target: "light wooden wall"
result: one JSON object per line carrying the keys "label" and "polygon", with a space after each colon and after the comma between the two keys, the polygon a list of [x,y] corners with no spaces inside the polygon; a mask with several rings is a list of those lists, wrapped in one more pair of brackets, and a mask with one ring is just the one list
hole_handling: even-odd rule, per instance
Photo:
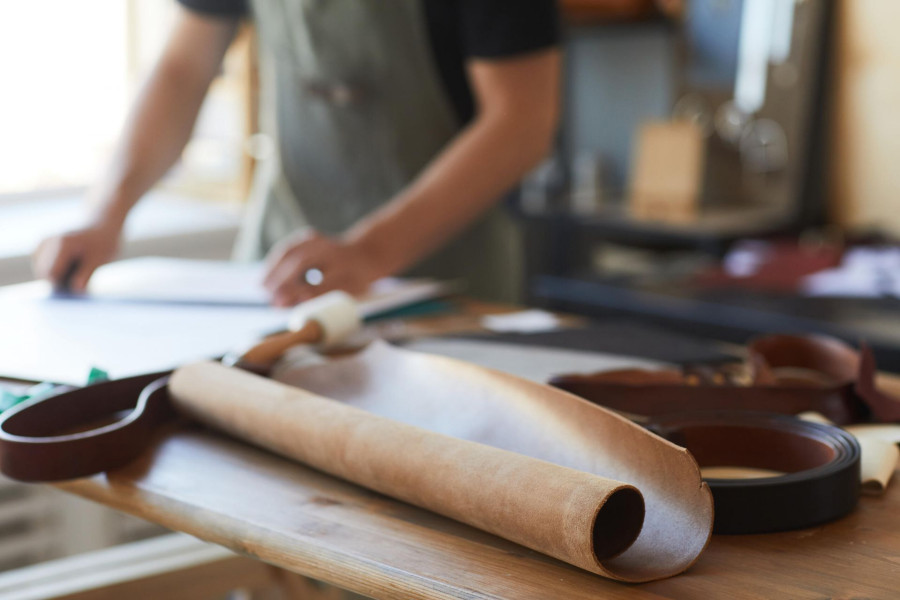
{"label": "light wooden wall", "polygon": [[836,51],[834,86],[835,101],[831,145],[830,175],[832,211],[838,224],[848,229],[877,229],[900,237],[900,28],[900,2],[893,0],[838,0],[835,37]]}

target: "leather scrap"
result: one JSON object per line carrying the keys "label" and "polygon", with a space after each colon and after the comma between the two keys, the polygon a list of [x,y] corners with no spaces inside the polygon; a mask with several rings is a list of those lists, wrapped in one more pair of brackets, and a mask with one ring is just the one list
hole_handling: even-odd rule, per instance
{"label": "leather scrap", "polygon": [[553,388],[451,359],[412,352],[377,343],[357,355],[305,368],[279,370],[280,383],[215,363],[201,363],[180,368],[172,377],[170,388],[174,405],[187,415],[250,442],[364,486],[480,528],[595,573],[621,581],[638,582],[673,576],[691,567],[708,542],[713,520],[712,499],[689,452],[602,408]]}

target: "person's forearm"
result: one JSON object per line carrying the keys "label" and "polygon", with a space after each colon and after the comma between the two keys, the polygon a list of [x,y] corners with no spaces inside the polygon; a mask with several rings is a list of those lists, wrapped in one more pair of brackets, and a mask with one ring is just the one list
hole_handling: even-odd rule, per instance
{"label": "person's forearm", "polygon": [[[237,24],[208,23],[192,16],[187,16],[193,22],[180,24],[162,57],[143,88],[131,113],[112,161],[103,177],[88,195],[94,219],[120,227],[133,205],[175,164],[188,141],[207,90],[218,69],[218,65]],[[219,47],[207,49],[208,56],[185,58],[190,48],[187,38],[199,28],[208,34],[207,40],[218,42]]]}
{"label": "person's forearm", "polygon": [[176,162],[188,140],[204,94],[190,86],[181,87],[178,73],[161,65],[148,82],[133,110],[112,162],[97,187],[92,190],[89,198],[98,217],[120,223],[124,221],[128,211]]}
{"label": "person's forearm", "polygon": [[348,241],[365,247],[386,275],[403,271],[457,234],[497,201],[546,155],[552,144],[555,121],[523,124],[516,114],[483,116],[465,130],[425,171],[410,187],[383,208],[351,229],[344,238]]}
{"label": "person's forearm", "polygon": [[559,114],[560,52],[552,49],[505,61],[475,61],[468,66],[478,106],[478,113],[474,121],[449,144],[416,180],[385,206],[344,233],[344,241],[359,249],[379,277],[401,272],[414,264],[458,234],[496,202],[547,154],[552,144]]}

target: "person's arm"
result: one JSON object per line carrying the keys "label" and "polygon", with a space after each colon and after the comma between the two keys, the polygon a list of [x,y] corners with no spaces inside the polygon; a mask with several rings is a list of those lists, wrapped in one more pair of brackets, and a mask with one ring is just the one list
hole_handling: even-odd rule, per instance
{"label": "person's arm", "polygon": [[[416,263],[460,232],[497,201],[546,155],[551,147],[558,120],[560,97],[560,51],[553,48],[518,57],[495,60],[472,59],[468,67],[477,106],[476,117],[409,186],[382,208],[358,223],[337,240],[307,232],[285,241],[270,252],[265,283],[277,305],[291,305],[332,288],[360,294],[375,279],[400,272]],[[314,288],[301,282],[302,273],[314,266],[326,274],[322,285]]]}
{"label": "person's arm", "polygon": [[101,181],[89,193],[90,213],[85,227],[44,240],[35,252],[33,260],[36,275],[58,284],[66,277],[70,277],[69,286],[72,291],[83,291],[92,273],[97,267],[114,258],[127,214],[134,205],[176,162],[189,139],[200,108],[211,82],[219,71],[225,53],[234,36],[239,19],[204,17],[182,8],[173,31],[155,68],[144,86],[130,115],[112,162]]}

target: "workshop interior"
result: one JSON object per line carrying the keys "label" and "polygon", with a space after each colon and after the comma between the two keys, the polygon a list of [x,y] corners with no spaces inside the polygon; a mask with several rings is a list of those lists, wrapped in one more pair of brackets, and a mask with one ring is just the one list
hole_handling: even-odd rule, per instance
{"label": "workshop interior", "polygon": [[[0,112],[0,599],[334,600],[356,598],[890,598],[900,596],[900,496],[895,475],[900,459],[900,156],[900,4],[881,0],[320,0],[82,0],[42,0],[5,7],[0,27],[0,74],[7,85]],[[359,245],[379,234],[440,252],[429,236],[450,243],[461,271],[431,270],[431,258],[381,270],[382,245]],[[512,137],[481,148],[494,92],[532,70],[513,109]],[[113,235],[92,224],[113,184],[138,187],[155,178]],[[429,217],[499,184],[505,191],[479,202],[489,226],[453,236],[435,233],[467,208]],[[466,93],[473,113],[459,129],[436,94],[454,57],[460,63],[453,100]],[[186,18],[213,50],[185,54],[171,90],[159,85],[165,57],[191,44]],[[516,172],[515,162],[547,113],[556,117],[541,156]],[[331,228],[383,185],[396,194],[351,227]],[[212,79],[195,93],[188,72],[203,67]],[[481,284],[508,280],[502,297],[481,294]],[[541,22],[529,2],[552,8],[554,18]],[[409,159],[403,135],[429,153]],[[304,195],[330,200],[303,213]],[[242,250],[261,240],[269,246],[251,259]],[[456,55],[439,48],[460,36]],[[548,80],[559,89],[531,94]],[[353,74],[354,60],[372,71]]]}

